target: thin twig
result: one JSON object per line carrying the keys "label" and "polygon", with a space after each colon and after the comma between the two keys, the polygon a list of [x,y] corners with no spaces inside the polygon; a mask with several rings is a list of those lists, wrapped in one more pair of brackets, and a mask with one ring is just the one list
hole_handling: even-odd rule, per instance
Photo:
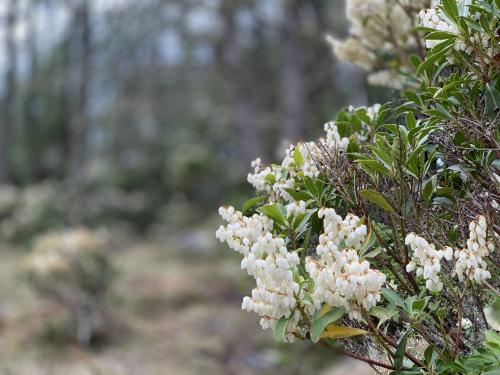
{"label": "thin twig", "polygon": [[388,364],[373,360],[369,358],[363,357],[359,355],[345,351],[343,353],[348,356],[353,358],[375,366],[381,367],[387,369],[394,370],[397,369],[393,366]]}

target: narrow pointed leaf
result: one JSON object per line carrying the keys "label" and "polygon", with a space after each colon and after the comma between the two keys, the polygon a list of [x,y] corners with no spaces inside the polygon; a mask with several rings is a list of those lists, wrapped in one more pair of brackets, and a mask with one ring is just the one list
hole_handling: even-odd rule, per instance
{"label": "narrow pointed leaf", "polygon": [[321,337],[322,333],[323,333],[327,326],[337,321],[342,318],[345,313],[345,309],[341,307],[339,308],[335,308],[329,311],[323,315],[321,315],[312,322],[310,334],[311,341],[315,343],[319,341]]}
{"label": "narrow pointed leaf", "polygon": [[331,324],[326,329],[321,335],[321,338],[325,338],[338,339],[347,338],[360,335],[368,334],[369,332],[365,330],[361,329],[344,326],[340,326]]}
{"label": "narrow pointed leaf", "polygon": [[360,191],[360,194],[370,202],[375,204],[386,211],[392,212],[396,211],[394,209],[384,196],[378,192],[372,189],[367,189]]}
{"label": "narrow pointed leaf", "polygon": [[274,336],[275,340],[279,342],[283,342],[286,332],[286,328],[288,324],[290,318],[282,317],[276,324],[274,332]]}

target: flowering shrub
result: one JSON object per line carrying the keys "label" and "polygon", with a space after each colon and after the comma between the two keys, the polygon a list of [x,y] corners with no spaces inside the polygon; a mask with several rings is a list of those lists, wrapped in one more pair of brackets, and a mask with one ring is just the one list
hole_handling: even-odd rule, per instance
{"label": "flowering shrub", "polygon": [[0,220],[11,215],[15,207],[18,197],[18,192],[16,188],[12,186],[8,185],[0,185]]}
{"label": "flowering shrub", "polygon": [[89,345],[94,338],[105,333],[106,326],[105,299],[113,274],[105,239],[102,234],[83,229],[73,229],[60,232],[50,232],[37,239],[32,252],[26,260],[26,272],[31,285],[42,296],[50,299],[63,307],[70,317],[71,333],[80,344]]}
{"label": "flowering shrub", "polygon": [[0,234],[3,239],[11,241],[25,241],[44,231],[61,224],[63,220],[64,199],[61,199],[61,192],[55,184],[46,182],[23,188],[5,187],[0,190]]}
{"label": "flowering shrub", "polygon": [[[395,374],[464,374],[497,373],[500,360],[500,335],[494,331],[485,311],[498,306],[500,295],[499,267],[500,139],[500,2],[496,0],[421,2],[388,1],[349,1],[347,9],[352,23],[351,38],[344,42],[332,41],[338,53],[370,70],[377,69],[377,52],[397,56],[413,89],[404,92],[396,103],[341,110],[335,121],[325,125],[325,137],[316,142],[300,143],[289,147],[281,164],[263,165],[260,158],[253,162],[248,181],[258,193],[238,211],[232,207],[222,207],[219,212],[225,222],[217,231],[216,237],[243,256],[241,267],[255,278],[256,286],[242,304],[243,309],[257,313],[261,318],[261,327],[273,329],[276,339],[289,342],[308,339],[337,347],[341,339],[344,352],[379,369],[389,369]],[[408,54],[421,46],[422,57]]]}
{"label": "flowering shrub", "polygon": [[[339,60],[347,61],[359,66],[368,72],[368,82],[373,85],[389,87],[398,90],[409,87],[417,87],[418,83],[413,74],[421,67],[420,61],[425,57],[425,47],[433,50],[433,52],[446,55],[450,64],[455,61],[461,64],[467,63],[469,69],[473,69],[478,76],[489,73],[482,71],[486,66],[498,66],[498,60],[495,59],[499,51],[494,25],[484,23],[489,14],[494,16],[495,10],[490,8],[488,2],[475,2],[471,0],[460,0],[453,3],[444,2],[440,6],[440,1],[430,0],[407,1],[403,0],[347,0],[347,17],[351,24],[349,36],[346,40],[338,40],[331,36],[326,37]],[[476,57],[465,62],[464,55],[455,52],[463,52],[467,55]]]}

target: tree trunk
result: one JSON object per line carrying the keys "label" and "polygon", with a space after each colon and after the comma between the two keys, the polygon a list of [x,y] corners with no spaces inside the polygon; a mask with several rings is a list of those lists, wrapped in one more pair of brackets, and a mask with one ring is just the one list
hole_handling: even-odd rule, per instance
{"label": "tree trunk", "polygon": [[281,30],[282,49],[281,54],[280,93],[280,110],[281,138],[293,142],[300,140],[303,136],[305,118],[306,96],[304,84],[303,58],[302,54],[306,51],[301,51],[300,30],[300,7],[299,0],[284,0],[284,13],[285,15]]}
{"label": "tree trunk", "polygon": [[6,60],[4,82],[4,90],[2,104],[2,116],[3,124],[1,124],[0,145],[0,183],[6,183],[10,182],[11,174],[11,155],[12,137],[13,117],[16,88],[16,66],[17,54],[15,36],[15,27],[17,20],[17,0],[8,0],[5,22],[5,46]]}
{"label": "tree trunk", "polygon": [[29,69],[23,107],[25,124],[24,128],[26,140],[26,157],[28,181],[32,182],[41,178],[41,158],[39,146],[39,132],[37,108],[37,93],[39,85],[38,68],[37,33],[37,5],[36,1],[32,1],[26,9],[25,19],[27,24],[26,49],[28,54],[29,64]]}
{"label": "tree trunk", "polygon": [[80,74],[78,82],[77,102],[76,103],[70,126],[69,164],[68,176],[73,183],[80,183],[84,175],[84,169],[87,153],[87,136],[89,124],[88,113],[88,93],[89,83],[91,76],[91,57],[92,53],[91,46],[91,31],[90,8],[88,0],[84,0],[76,7],[74,17],[75,25],[78,29],[78,33],[80,41]]}
{"label": "tree trunk", "polygon": [[232,103],[232,114],[237,140],[238,157],[241,162],[247,164],[252,160],[262,155],[262,141],[255,116],[256,112],[252,95],[251,79],[248,75],[248,66],[244,60],[244,52],[241,43],[238,39],[238,31],[235,19],[238,6],[238,2],[233,0],[224,0],[220,9],[224,27],[222,46],[222,63],[224,68],[224,72],[231,85]]}

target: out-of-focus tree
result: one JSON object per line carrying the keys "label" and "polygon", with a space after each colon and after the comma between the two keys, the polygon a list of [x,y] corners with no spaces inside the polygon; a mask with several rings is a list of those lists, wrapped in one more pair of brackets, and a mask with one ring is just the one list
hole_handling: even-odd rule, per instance
{"label": "out-of-focus tree", "polygon": [[300,25],[301,17],[301,0],[285,0],[283,5],[284,9],[284,17],[285,21],[281,23],[281,40],[282,46],[281,61],[282,65],[280,75],[280,93],[282,138],[292,141],[296,141],[303,136],[306,106],[306,96],[304,92],[305,87],[304,50],[301,45]]}
{"label": "out-of-focus tree", "polygon": [[[345,23],[337,9],[342,1],[311,0],[240,0],[168,1],[158,0],[117,2],[81,0],[18,0],[24,7],[19,20],[25,31],[18,43],[20,50],[18,90],[6,80],[2,96],[11,102],[2,106],[3,113],[15,112],[12,122],[15,136],[9,144],[14,150],[9,182],[22,184],[39,182],[48,178],[71,182],[81,190],[95,190],[105,186],[128,192],[145,192],[151,205],[150,219],[154,218],[159,207],[180,198],[212,207],[227,193],[238,195],[242,188],[239,177],[247,170],[249,161],[258,156],[271,161],[277,140],[286,139],[291,142],[320,133],[323,122],[330,120],[338,109],[358,95],[360,90],[342,91],[340,82],[356,78],[358,73],[341,74],[324,39],[326,32],[341,33]],[[4,146],[0,160],[6,168],[8,151]],[[1,67],[7,72],[16,64],[12,62]],[[8,133],[9,127],[4,121],[1,128]],[[8,45],[16,47],[12,37]]]}
{"label": "out-of-focus tree", "polygon": [[255,3],[250,1],[243,1],[223,0],[221,4],[219,12],[222,20],[222,33],[224,36],[220,41],[221,57],[220,61],[224,74],[229,82],[230,88],[232,108],[232,114],[231,118],[234,125],[235,134],[237,138],[236,143],[238,146],[238,157],[244,162],[249,162],[254,156],[259,154],[260,150],[260,137],[261,135],[255,114],[256,110],[254,101],[253,88],[253,80],[247,68],[248,66],[245,62],[245,47],[241,42],[242,35],[237,21],[238,13],[243,11],[251,13],[254,11]]}
{"label": "out-of-focus tree", "polygon": [[15,31],[18,14],[17,13],[17,0],[8,0],[6,6],[6,12],[4,20],[5,48],[5,57],[4,90],[1,103],[2,119],[2,123],[0,137],[0,183],[4,183],[8,181],[10,174],[12,141],[13,111],[15,103],[16,87],[16,74],[17,52],[15,37]]}
{"label": "out-of-focus tree", "polygon": [[81,178],[84,174],[84,168],[87,155],[87,141],[89,124],[88,111],[88,103],[89,87],[91,76],[91,59],[92,55],[91,38],[91,8],[88,0],[79,0],[74,4],[72,20],[73,26],[75,30],[77,51],[72,50],[72,57],[79,61],[77,65],[75,84],[76,93],[74,107],[70,123],[69,138],[69,145],[68,176],[74,182],[81,183]]}
{"label": "out-of-focus tree", "polygon": [[27,60],[28,68],[24,90],[23,103],[25,142],[24,141],[26,166],[25,165],[26,180],[31,183],[41,177],[40,162],[39,158],[40,150],[38,139],[41,130],[39,127],[39,106],[38,89],[40,84],[39,69],[38,42],[37,28],[38,24],[37,12],[40,0],[31,0],[25,10],[24,17],[27,26],[26,32],[25,47],[27,54]]}

